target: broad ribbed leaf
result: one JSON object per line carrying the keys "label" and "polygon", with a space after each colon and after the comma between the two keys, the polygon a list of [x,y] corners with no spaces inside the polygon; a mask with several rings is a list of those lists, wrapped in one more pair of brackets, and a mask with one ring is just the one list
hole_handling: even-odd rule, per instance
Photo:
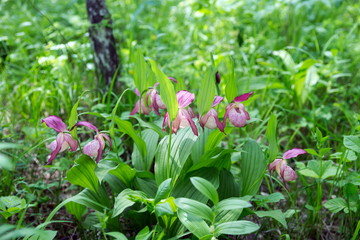
{"label": "broad ribbed leaf", "polygon": [[211,234],[209,226],[208,226],[204,220],[199,217],[188,213],[180,209],[178,209],[178,217],[179,219],[186,228],[197,237],[200,238],[205,236]]}
{"label": "broad ribbed leaf", "polygon": [[181,209],[187,213],[197,216],[205,220],[208,220],[209,222],[213,222],[215,216],[214,215],[210,207],[209,207],[205,204],[191,199],[185,198],[179,198],[175,200],[176,205]]}
{"label": "broad ribbed leaf", "polygon": [[341,211],[342,210],[349,207],[345,199],[341,198],[333,198],[335,199],[328,200],[324,205],[324,207],[331,211],[332,213],[336,213]]}
{"label": "broad ribbed leaf", "polygon": [[135,204],[136,203],[132,200],[130,200],[129,195],[141,197],[146,197],[145,194],[139,191],[135,191],[131,189],[126,189],[120,193],[115,199],[113,213],[112,217],[115,217],[121,214],[126,208],[131,206]]}
{"label": "broad ribbed leaf", "polygon": [[127,240],[126,236],[123,234],[119,232],[109,232],[105,234],[109,236],[110,236],[116,239],[117,240]]}
{"label": "broad ribbed leaf", "polygon": [[149,60],[152,70],[160,84],[159,86],[160,88],[160,95],[162,100],[166,106],[169,114],[170,119],[173,120],[176,118],[178,111],[178,104],[176,95],[173,84],[172,84],[170,79],[159,69],[155,61],[151,60]]}
{"label": "broad ribbed leaf", "polygon": [[153,231],[150,231],[148,226],[147,226],[144,228],[136,235],[135,240],[146,240],[150,239]]}
{"label": "broad ribbed leaf", "polygon": [[[72,127],[77,123],[78,119],[78,114],[77,110],[80,100],[79,98],[78,100],[74,105],[71,110],[71,111],[68,122],[69,124],[70,129]],[[73,138],[77,139],[77,131],[75,127],[70,133],[71,133],[72,137],[75,137]]]}
{"label": "broad ribbed leaf", "polygon": [[251,233],[257,231],[259,228],[259,226],[253,222],[241,220],[242,221],[237,221],[222,223],[216,226],[215,228],[215,232],[216,236],[218,236],[222,234],[235,235],[242,235]]}
{"label": "broad ribbed leaf", "polygon": [[211,109],[215,95],[215,73],[213,69],[211,68],[210,67],[205,76],[201,81],[201,86],[198,93],[197,100],[197,105],[200,116],[205,114]]}
{"label": "broad ribbed leaf", "polygon": [[286,229],[287,227],[287,223],[285,218],[285,214],[280,210],[272,210],[270,211],[256,211],[255,213],[258,217],[262,218],[263,217],[269,217],[273,218],[283,225]]}
{"label": "broad ribbed leaf", "polygon": [[220,201],[216,207],[216,211],[218,212],[230,210],[237,209],[248,208],[252,206],[250,203],[239,198],[235,197],[226,199]]}
{"label": "broad ribbed leaf", "polygon": [[195,188],[199,190],[202,194],[209,198],[215,205],[219,202],[219,199],[218,194],[215,187],[208,181],[207,180],[200,177],[192,177],[190,179]]}
{"label": "broad ribbed leaf", "polygon": [[160,184],[158,189],[154,200],[155,204],[161,200],[166,198],[170,196],[169,195],[171,191],[172,188],[171,183],[172,179],[170,178],[164,181]]}
{"label": "broad ribbed leaf", "polygon": [[82,216],[85,214],[86,208],[84,205],[79,204],[75,202],[70,202],[65,205],[67,211],[71,214],[75,216],[78,221],[80,221],[82,220]]}
{"label": "broad ribbed leaf", "polygon": [[225,89],[225,95],[228,102],[232,102],[234,99],[234,98],[238,96],[238,91],[235,79],[235,68],[234,59],[231,57],[229,57],[225,59],[225,62],[227,70],[228,71],[226,75],[224,75],[224,78],[226,82]]}
{"label": "broad ribbed leaf", "polygon": [[266,131],[266,136],[269,142],[269,158],[270,162],[274,160],[276,158],[279,151],[279,149],[277,141],[277,126],[278,124],[276,116],[272,113],[269,119]]}
{"label": "broad ribbed leaf", "polygon": [[352,136],[344,136],[344,140],[343,142],[345,147],[349,149],[358,153],[360,153],[360,138],[358,136],[354,136],[350,135]]}
{"label": "broad ribbed leaf", "polygon": [[129,187],[130,187],[136,174],[136,170],[128,165],[124,163],[119,163],[117,167],[114,168],[109,170],[109,173],[115,176],[119,179]]}
{"label": "broad ribbed leaf", "polygon": [[75,162],[75,166],[72,167],[67,173],[67,180],[71,183],[75,185],[78,185],[96,192],[98,191],[99,181],[96,175],[95,174],[96,163],[89,156],[82,154]]}
{"label": "broad ribbed leaf", "polygon": [[147,153],[145,158],[142,157],[135,143],[134,148],[132,156],[132,163],[137,170],[140,170],[149,171],[152,165],[158,144],[159,135],[154,131],[151,129],[147,129],[143,131],[142,130],[141,137],[146,145],[146,147]]}
{"label": "broad ribbed leaf", "polygon": [[147,63],[146,63],[142,52],[140,48],[138,48],[135,54],[135,58],[134,75],[134,81],[135,85],[141,94],[148,87],[147,80],[147,67],[148,69]]}
{"label": "broad ribbed leaf", "polygon": [[211,151],[213,149],[217,147],[223,138],[230,134],[233,128],[234,127],[227,127],[224,129],[225,133],[225,134],[218,129],[212,131],[207,140],[205,147],[205,152]]}
{"label": "broad ribbed leaf", "polygon": [[155,178],[158,185],[165,180],[169,178],[177,179],[190,154],[193,146],[197,138],[193,133],[190,127],[189,128],[181,129],[175,134],[172,135],[170,151],[170,158],[168,152],[169,136],[164,137],[160,143],[156,152],[155,159]]}
{"label": "broad ribbed leaf", "polygon": [[113,116],[113,118],[117,125],[119,131],[120,131],[130,136],[133,140],[137,146],[140,153],[143,158],[147,157],[146,156],[146,145],[144,141],[137,135],[131,123],[127,121],[121,119],[117,116]]}
{"label": "broad ribbed leaf", "polygon": [[263,176],[267,166],[261,149],[257,143],[253,140],[248,140],[245,144],[242,150],[241,156],[240,167],[241,171],[240,175],[242,184],[242,188],[241,190],[242,196],[249,195],[253,195],[257,193],[262,182]]}

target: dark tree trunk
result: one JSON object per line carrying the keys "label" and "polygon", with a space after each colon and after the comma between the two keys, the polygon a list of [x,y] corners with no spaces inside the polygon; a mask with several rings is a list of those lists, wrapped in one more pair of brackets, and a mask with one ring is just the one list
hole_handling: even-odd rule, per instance
{"label": "dark tree trunk", "polygon": [[99,78],[103,79],[104,83],[109,87],[111,81],[115,74],[119,76],[120,70],[120,63],[119,58],[116,52],[116,46],[111,25],[112,25],[112,21],[111,16],[107,8],[104,0],[87,0],[86,3],[88,18],[91,24],[89,28],[89,33],[91,41],[92,41],[95,54],[94,55],[95,64],[97,73]]}

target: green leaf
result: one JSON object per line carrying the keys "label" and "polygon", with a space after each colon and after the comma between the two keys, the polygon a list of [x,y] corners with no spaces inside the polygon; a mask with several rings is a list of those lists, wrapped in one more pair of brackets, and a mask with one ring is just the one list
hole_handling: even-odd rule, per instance
{"label": "green leaf", "polygon": [[179,129],[176,135],[172,135],[170,150],[170,158],[168,152],[169,136],[164,137],[160,143],[156,152],[155,159],[155,173],[156,171],[155,179],[158,184],[169,178],[176,179],[180,174],[188,158],[191,153],[192,148],[197,138],[193,133],[190,127],[189,128]]}
{"label": "green leaf", "polygon": [[344,140],[343,142],[345,147],[349,149],[358,153],[360,153],[360,138],[358,136],[354,136],[352,135],[350,136],[344,136]]}
{"label": "green leaf", "polygon": [[215,232],[216,236],[218,236],[222,234],[235,235],[243,235],[251,233],[257,231],[259,228],[259,226],[253,222],[241,220],[242,221],[235,221],[222,223],[216,226],[215,228]]}
{"label": "green leaf", "polygon": [[66,210],[71,214],[75,216],[78,221],[80,221],[82,220],[82,216],[86,213],[86,207],[83,205],[79,204],[75,202],[70,202],[65,205]]}
{"label": "green leaf", "polygon": [[269,211],[256,211],[255,213],[258,217],[262,218],[263,217],[269,217],[273,218],[283,225],[286,229],[287,227],[287,221],[286,223],[284,212],[283,214],[281,210],[273,210]]}
{"label": "green leaf", "polygon": [[134,75],[134,81],[135,85],[141,94],[146,90],[149,84],[147,84],[147,71],[148,67],[143,55],[143,54],[140,48],[137,48],[137,50],[135,54],[135,58]]}
{"label": "green leaf", "polygon": [[235,68],[234,59],[231,57],[227,57],[229,58],[225,58],[225,63],[228,73],[222,77],[225,79],[225,95],[228,102],[229,102],[233,101],[236,96],[237,98],[238,92],[238,91],[235,78]]}
{"label": "green leaf", "polygon": [[209,226],[208,226],[204,220],[199,217],[188,213],[180,209],[178,209],[178,217],[182,224],[192,233],[196,236],[196,237],[201,238],[207,235],[211,234]]}
{"label": "green leaf", "polygon": [[331,211],[332,213],[336,213],[339,212],[344,209],[348,207],[346,202],[345,199],[341,198],[333,198],[335,199],[328,200],[324,205],[324,207]]}
{"label": "green leaf", "polygon": [[171,183],[172,179],[170,178],[164,181],[160,184],[155,197],[154,202],[155,204],[159,202],[159,201],[168,197],[170,193],[172,188]]}
{"label": "green leaf", "polygon": [[240,178],[241,178],[242,187],[241,192],[242,192],[241,196],[249,195],[253,195],[257,193],[262,181],[264,173],[267,167],[266,161],[264,159],[263,153],[259,145],[253,140],[249,139],[243,147],[243,151],[241,154],[240,166],[241,172]]}
{"label": "green leaf", "polygon": [[169,114],[170,120],[172,121],[176,118],[178,111],[178,104],[176,95],[173,84],[172,84],[170,79],[159,69],[155,61],[154,61],[150,59],[149,61],[151,65],[152,70],[155,74],[157,80],[159,81],[160,85],[159,84],[160,90],[160,95],[162,100],[166,106]]}
{"label": "green leaf", "polygon": [[[77,109],[80,101],[80,97],[77,102],[74,105],[71,110],[68,122],[70,128],[74,126],[78,121],[78,114]],[[77,139],[77,131],[76,127],[70,132],[73,138]]]}
{"label": "green leaf", "polygon": [[137,146],[138,149],[142,157],[145,158],[146,156],[146,145],[144,141],[137,135],[131,123],[127,121],[121,119],[117,116],[113,116],[113,119],[117,125],[119,131],[120,131],[130,136],[133,140]]}
{"label": "green leaf", "polygon": [[191,199],[185,198],[179,198],[175,199],[175,202],[178,207],[179,208],[187,213],[197,216],[205,220],[208,220],[209,222],[213,222],[215,216],[214,215],[210,207],[209,207],[203,203]]}
{"label": "green leaf", "polygon": [[136,170],[132,168],[128,165],[124,163],[119,163],[118,166],[110,170],[109,169],[109,173],[115,176],[122,181],[125,185],[129,187],[131,186],[136,174]]}
{"label": "green leaf", "polygon": [[291,71],[293,74],[296,70],[296,66],[295,63],[292,58],[290,54],[287,51],[283,50],[278,50],[280,51],[275,51],[274,50],[273,55],[280,57],[282,60],[287,69]]}
{"label": "green leaf", "polygon": [[145,240],[150,239],[151,236],[153,231],[150,231],[148,226],[147,226],[144,228],[136,235],[135,240]]}
{"label": "green leaf", "polygon": [[119,232],[109,232],[105,234],[109,236],[110,236],[117,240],[127,240],[126,236],[123,234]]}
{"label": "green leaf", "polygon": [[249,202],[245,201],[240,198],[236,197],[231,198],[225,199],[219,202],[215,209],[218,212],[224,211],[237,209],[248,208],[252,206]]}
{"label": "green leaf", "polygon": [[323,180],[327,178],[335,176],[337,172],[337,168],[334,166],[332,161],[328,160],[329,161],[310,160],[308,163],[306,168],[299,170],[299,173],[305,176],[322,179]]}
{"label": "green leaf", "polygon": [[251,200],[254,201],[259,205],[264,205],[268,203],[276,203],[280,201],[285,199],[284,195],[278,192],[271,194],[267,196],[259,195],[253,196],[255,197]]}
{"label": "green leaf", "polygon": [[198,111],[200,115],[204,115],[211,109],[215,95],[215,73],[213,68],[209,68],[207,72],[205,77],[201,79],[201,87],[199,90],[197,97],[197,103]]}
{"label": "green leaf", "polygon": [[31,239],[42,240],[51,240],[55,238],[57,231],[41,230],[34,228],[26,228],[16,229],[16,226],[11,225],[7,224],[1,224],[0,227],[0,232],[1,240],[9,240],[18,239],[22,237],[24,237],[25,240],[29,238]]}
{"label": "green leaf", "polygon": [[279,147],[277,141],[277,128],[278,122],[276,117],[275,114],[272,113],[268,122],[267,128],[266,131],[266,136],[269,142],[269,158],[270,162],[274,160],[276,158],[279,151]]}
{"label": "green leaf", "polygon": [[115,217],[119,215],[127,208],[135,204],[135,202],[128,196],[136,196],[141,198],[145,198],[146,197],[144,193],[139,191],[135,191],[130,189],[124,189],[115,199],[114,208],[113,212],[112,217]]}
{"label": "green leaf", "polygon": [[354,203],[354,205],[357,205],[359,198],[358,187],[351,183],[346,183],[344,187],[344,193],[345,197],[349,203]]}
{"label": "green leaf", "polygon": [[6,219],[15,214],[20,212],[21,211],[26,208],[26,200],[24,199],[22,199],[16,196],[7,196],[3,197],[0,197],[0,214]]}
{"label": "green leaf", "polygon": [[132,163],[137,170],[142,170],[149,171],[151,168],[154,158],[158,144],[159,135],[153,130],[151,129],[147,129],[143,131],[142,130],[141,137],[146,145],[146,149],[147,151],[145,159],[142,157],[136,145],[134,145],[134,148],[132,156]]}
{"label": "green leaf", "polygon": [[95,174],[96,163],[88,156],[83,154],[75,161],[75,165],[67,172],[66,176],[68,181],[73,184],[76,185],[83,186],[81,187],[87,188],[94,192],[98,191],[99,182],[97,177]]}
{"label": "green leaf", "polygon": [[157,217],[159,217],[165,215],[173,215],[176,213],[177,209],[177,207],[174,201],[174,199],[173,197],[169,197],[171,198],[164,199],[159,202],[155,205],[155,213]]}
{"label": "green leaf", "polygon": [[215,205],[219,202],[219,199],[218,194],[215,187],[210,182],[203,178],[199,177],[192,177],[190,179],[195,188],[200,191],[203,195],[210,199]]}
{"label": "green leaf", "polygon": [[211,151],[212,149],[216,148],[219,144],[225,137],[231,133],[234,128],[232,127],[226,127],[224,130],[225,134],[218,129],[212,131],[208,138],[206,142],[205,148],[205,152]]}

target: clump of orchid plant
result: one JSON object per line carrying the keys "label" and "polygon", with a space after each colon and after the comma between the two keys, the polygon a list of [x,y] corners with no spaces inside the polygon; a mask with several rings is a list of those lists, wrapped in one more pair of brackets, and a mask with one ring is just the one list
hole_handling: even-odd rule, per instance
{"label": "clump of orchid plant", "polygon": [[299,148],[295,148],[285,152],[282,157],[282,159],[276,159],[270,164],[268,169],[270,172],[275,171],[277,172],[285,186],[288,190],[287,182],[295,180],[297,178],[297,174],[296,173],[291,167],[287,165],[287,159],[294,158],[300,155],[308,153],[304,150]]}
{"label": "clump of orchid plant", "polygon": [[[79,144],[77,140],[73,138],[67,129],[66,125],[59,116],[50,116],[42,120],[48,127],[52,128],[59,133],[54,141],[49,144],[48,147],[52,151],[47,163],[51,164],[53,160],[54,160],[58,153],[62,152],[69,148],[72,151],[77,151]],[[93,140],[86,144],[83,149],[83,153],[91,157],[96,157],[96,162],[98,163],[102,156],[103,151],[105,147],[105,141],[106,139],[109,143],[111,149],[112,143],[109,136],[99,131],[94,125],[90,123],[85,121],[77,122],[72,129],[77,126],[84,126],[92,130],[96,130],[96,134]]]}

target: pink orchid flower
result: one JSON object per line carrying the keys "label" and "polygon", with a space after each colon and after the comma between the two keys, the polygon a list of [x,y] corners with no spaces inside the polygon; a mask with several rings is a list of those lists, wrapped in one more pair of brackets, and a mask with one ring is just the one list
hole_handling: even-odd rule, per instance
{"label": "pink orchid flower", "polygon": [[[133,115],[137,113],[138,112],[139,112],[141,106],[142,113],[145,113],[143,114],[148,115],[150,111],[150,109],[149,109],[145,106],[144,101],[141,97],[135,104],[134,108],[133,109],[130,114],[131,115]],[[138,89],[136,87],[134,91],[137,96],[140,97],[140,93]]]}
{"label": "pink orchid flower", "polygon": [[212,107],[205,115],[201,117],[199,122],[201,127],[203,128],[206,127],[210,129],[215,129],[217,126],[220,130],[220,131],[224,132],[224,124],[220,122],[217,111],[213,108],[217,105],[223,100],[223,97],[217,96],[215,96]]}
{"label": "pink orchid flower", "polygon": [[52,115],[42,120],[48,127],[52,128],[59,133],[54,141],[49,144],[48,147],[52,151],[47,163],[51,164],[53,160],[54,160],[58,153],[62,152],[69,148],[70,148],[70,151],[76,151],[78,147],[78,143],[69,133],[65,133],[68,131],[66,125],[62,120],[60,117]]}
{"label": "pink orchid flower", "polygon": [[296,173],[291,167],[287,165],[286,159],[288,159],[296,157],[299,155],[308,153],[304,149],[295,148],[285,152],[282,157],[282,159],[275,159],[269,166],[268,170],[271,172],[275,170],[277,170],[276,171],[280,177],[286,188],[288,188],[286,182],[295,180],[297,178],[297,174]]}
{"label": "pink orchid flower", "polygon": [[[172,130],[175,135],[179,128],[184,128],[190,126],[192,129],[193,133],[197,136],[198,136],[198,130],[193,120],[191,119],[195,117],[193,112],[191,108],[187,109],[184,109],[194,101],[195,96],[194,94],[184,90],[183,90],[181,91],[180,91],[176,94],[179,108],[177,118],[173,121],[172,126]],[[168,113],[166,113],[164,118],[163,125],[163,130],[166,125],[170,126],[170,119]]]}
{"label": "pink orchid flower", "polygon": [[250,120],[250,117],[244,106],[241,102],[245,101],[254,93],[253,92],[247,93],[246,93],[235,98],[233,103],[230,103],[226,108],[226,112],[224,116],[224,127],[226,123],[226,119],[229,118],[230,122],[235,126],[238,127],[242,127],[246,125],[246,120]]}
{"label": "pink orchid flower", "polygon": [[166,109],[166,105],[163,102],[156,88],[159,84],[160,83],[156,83],[153,88],[149,89],[146,95],[146,102],[147,106],[156,113],[156,114],[160,116],[159,108],[160,109]]}
{"label": "pink orchid flower", "polygon": [[97,164],[100,160],[102,156],[103,151],[105,147],[105,140],[109,141],[110,148],[112,147],[112,143],[110,137],[107,135],[98,131],[98,129],[92,124],[86,121],[83,121],[76,123],[75,126],[84,126],[92,130],[95,130],[97,134],[94,136],[94,140],[91,141],[85,145],[83,149],[83,153],[91,157],[96,157],[96,162]]}

